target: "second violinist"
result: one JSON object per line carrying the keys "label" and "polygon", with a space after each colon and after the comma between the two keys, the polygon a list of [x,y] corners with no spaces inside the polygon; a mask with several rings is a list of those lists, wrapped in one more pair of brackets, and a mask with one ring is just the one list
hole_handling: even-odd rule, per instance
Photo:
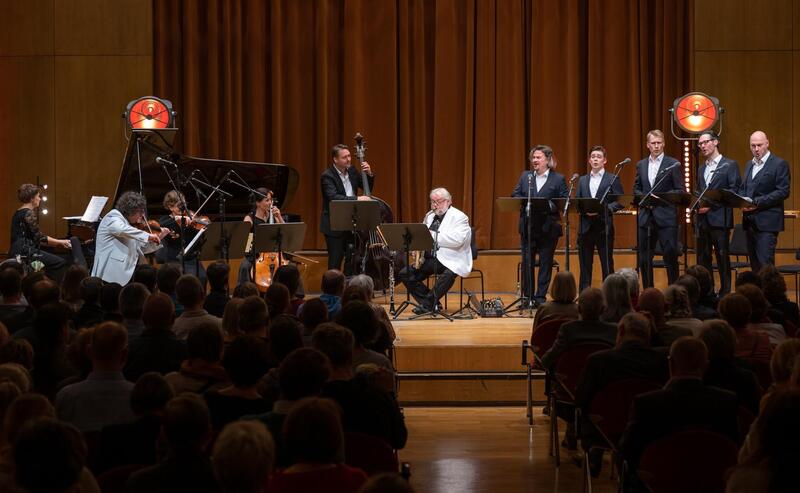
{"label": "second violinist", "polygon": [[[172,190],[165,194],[162,204],[169,213],[158,220],[161,226],[170,230],[172,234],[166,236],[162,241],[164,247],[157,254],[158,259],[165,263],[182,264],[180,255],[183,248],[191,242],[199,232],[198,225],[207,225],[207,221],[203,221],[187,208],[185,198],[182,193]],[[201,283],[205,284],[205,270],[198,260],[197,256],[201,245],[195,245],[187,254],[183,263],[184,274],[192,274],[199,278]]]}
{"label": "second violinist", "polygon": [[[274,203],[273,192],[267,188],[261,187],[255,190],[261,195],[251,202],[253,210],[242,219],[254,226],[264,224],[273,224],[285,222],[280,210]],[[253,261],[254,256],[261,252],[250,252],[245,257],[240,265],[238,283],[238,285],[251,280]]]}

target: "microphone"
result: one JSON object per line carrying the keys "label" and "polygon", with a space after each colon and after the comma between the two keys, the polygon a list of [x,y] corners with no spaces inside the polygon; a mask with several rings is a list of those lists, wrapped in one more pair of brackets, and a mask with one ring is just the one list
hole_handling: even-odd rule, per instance
{"label": "microphone", "polygon": [[570,181],[570,183],[572,183],[577,179],[579,178],[579,174],[578,173],[574,173],[571,178]]}
{"label": "microphone", "polygon": [[677,162],[673,164],[662,170],[661,171],[660,173],[664,173],[676,167],[680,166],[681,162]]}
{"label": "microphone", "polygon": [[620,167],[621,167],[631,162],[631,158],[630,157],[626,157],[626,158],[615,166]]}
{"label": "microphone", "polygon": [[161,157],[156,157],[155,159],[156,163],[163,165],[170,165],[177,168],[177,164],[169,160],[165,159]]}

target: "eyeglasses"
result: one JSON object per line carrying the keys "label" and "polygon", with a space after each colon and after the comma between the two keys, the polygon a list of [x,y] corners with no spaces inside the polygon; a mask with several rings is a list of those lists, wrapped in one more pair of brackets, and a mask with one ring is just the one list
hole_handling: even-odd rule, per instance
{"label": "eyeglasses", "polygon": [[448,200],[443,198],[444,199],[435,200],[431,199],[430,202],[433,205],[437,205],[437,206],[445,203]]}
{"label": "eyeglasses", "polygon": [[698,145],[701,146],[703,146],[712,142],[712,140],[710,139],[708,140],[698,141]]}

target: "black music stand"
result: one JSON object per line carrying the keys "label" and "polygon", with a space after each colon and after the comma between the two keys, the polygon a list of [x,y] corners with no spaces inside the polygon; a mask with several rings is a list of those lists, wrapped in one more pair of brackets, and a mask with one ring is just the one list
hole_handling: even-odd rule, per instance
{"label": "black music stand", "polygon": [[[404,251],[406,260],[406,271],[410,276],[410,251],[431,251],[434,247],[433,237],[424,223],[385,223],[380,226],[380,231],[384,237],[390,250],[399,251]],[[410,292],[406,287],[406,298],[393,315],[395,321],[407,307],[411,306],[422,309],[423,307],[415,302],[411,301]],[[433,310],[422,314],[421,316],[428,315],[434,318],[438,315],[452,321],[451,317],[438,310],[434,282],[434,305]],[[411,318],[417,319],[420,315]]]}
{"label": "black music stand", "polygon": [[[534,261],[531,243],[531,220],[534,214],[552,213],[556,206],[552,199],[548,198],[508,197],[497,197],[496,202],[500,212],[521,212],[526,213],[526,223],[528,231],[527,238],[527,245],[521,245],[521,264],[525,272],[521,272],[529,279],[527,285],[530,296],[526,296],[525,290],[520,287],[520,296],[505,309],[505,314],[516,312],[530,311],[529,318],[534,316],[535,303],[533,297],[535,293],[534,280],[532,273]],[[530,264],[526,266],[524,251],[527,251]],[[526,212],[528,203],[532,204],[528,215]],[[513,308],[518,304],[519,308]]]}
{"label": "black music stand", "polygon": [[[381,214],[380,205],[377,201],[345,200],[331,200],[329,208],[331,231],[349,231],[353,234],[353,243],[357,235],[358,231],[369,231],[381,224]],[[354,245],[352,242],[348,247],[345,262],[353,262],[352,274],[359,274],[353,253]]]}
{"label": "black music stand", "polygon": [[[198,254],[199,261],[209,261],[222,259],[228,262],[231,258],[235,259],[239,259],[243,258],[250,228],[250,224],[244,221],[230,221],[226,222],[212,222],[203,232],[208,238]],[[199,233],[196,238],[201,236]]]}
{"label": "black music stand", "polygon": [[279,254],[279,258],[282,262],[284,252],[301,250],[302,248],[307,228],[306,223],[286,223],[262,224],[255,227],[256,231],[252,248],[256,254],[263,252],[275,252]]}
{"label": "black music stand", "polygon": [[718,205],[723,207],[736,208],[742,208],[755,207],[754,203],[749,201],[742,196],[730,190],[724,189],[710,189],[705,192],[705,197],[709,198],[709,202],[713,201],[713,204],[708,205]]}

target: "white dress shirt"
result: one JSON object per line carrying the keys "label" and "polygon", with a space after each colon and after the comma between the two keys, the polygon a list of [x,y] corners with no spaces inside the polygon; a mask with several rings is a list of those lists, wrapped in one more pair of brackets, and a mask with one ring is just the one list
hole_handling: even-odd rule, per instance
{"label": "white dress shirt", "polygon": [[754,179],[758,173],[762,170],[766,162],[770,155],[770,152],[767,152],[760,161],[754,158],[753,161],[753,165],[751,175],[751,179]]}
{"label": "white dress shirt", "polygon": [[593,198],[597,198],[596,196],[603,177],[605,172],[605,171],[602,167],[596,174],[593,170],[590,174],[589,180],[589,184],[590,196]]}
{"label": "white dress shirt", "polygon": [[664,155],[663,153],[658,156],[654,159],[651,155],[648,160],[648,179],[652,188],[655,184],[656,178],[658,174],[659,169],[663,160]]}
{"label": "white dress shirt", "polygon": [[345,191],[346,196],[355,196],[355,194],[351,183],[349,179],[349,176],[347,168],[345,168],[344,172],[340,172],[339,169],[334,166],[336,172],[340,178],[343,184]]}
{"label": "white dress shirt", "polygon": [[707,187],[710,180],[713,176],[713,174],[717,168],[722,157],[720,153],[716,158],[706,161],[706,168],[704,172],[704,179]]}
{"label": "white dress shirt", "polygon": [[544,173],[540,175],[537,173],[535,177],[536,189],[537,195],[546,182],[549,175],[550,170],[548,169]]}

